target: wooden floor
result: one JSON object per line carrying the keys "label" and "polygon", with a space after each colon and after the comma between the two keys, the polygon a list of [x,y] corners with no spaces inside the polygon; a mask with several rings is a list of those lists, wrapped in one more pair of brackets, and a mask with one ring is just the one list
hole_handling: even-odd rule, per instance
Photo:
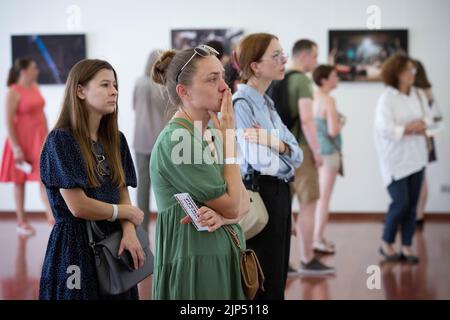
{"label": "wooden floor", "polygon": [[[378,253],[379,241],[382,230],[382,216],[346,215],[334,215],[327,229],[327,237],[335,242],[337,247],[337,255],[322,258],[323,261],[337,268],[336,277],[308,278],[297,276],[289,277],[286,289],[286,299],[450,299],[450,217],[429,217],[423,232],[417,232],[414,241],[414,247],[421,259],[419,264],[414,266],[400,263],[382,263]],[[36,228],[37,234],[30,238],[19,237],[16,233],[14,215],[0,214],[0,299],[37,299],[38,293],[40,272],[50,230],[42,216],[31,218],[31,223]],[[142,299],[151,299],[151,277],[140,284],[140,294]],[[367,285],[370,276],[371,284],[380,284],[379,288],[369,289]],[[150,231],[154,235],[154,214]],[[293,265],[298,260],[293,258]]]}

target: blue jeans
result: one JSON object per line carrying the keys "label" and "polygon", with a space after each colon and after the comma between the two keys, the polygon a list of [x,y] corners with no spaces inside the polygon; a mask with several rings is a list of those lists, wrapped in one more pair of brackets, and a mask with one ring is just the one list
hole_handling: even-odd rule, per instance
{"label": "blue jeans", "polygon": [[406,177],[396,181],[394,180],[387,188],[392,201],[389,206],[389,208],[385,218],[385,223],[383,235],[383,240],[387,243],[391,244],[395,242],[396,233],[399,225],[401,226],[401,241],[403,246],[411,246],[416,226],[416,209],[422,183],[424,168],[418,172],[412,174]]}

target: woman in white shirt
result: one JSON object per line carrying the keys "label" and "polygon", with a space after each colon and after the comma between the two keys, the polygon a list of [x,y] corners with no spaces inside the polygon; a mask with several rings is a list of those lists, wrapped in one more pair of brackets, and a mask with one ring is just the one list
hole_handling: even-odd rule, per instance
{"label": "woman in white shirt", "polygon": [[[392,201],[389,206],[386,216],[382,244],[380,248],[380,254],[388,261],[402,260],[412,263],[417,263],[419,258],[412,254],[411,246],[416,224],[416,209],[422,182],[424,169],[427,164],[427,150],[425,137],[427,126],[430,122],[428,110],[422,106],[420,99],[426,99],[423,92],[413,86],[415,78],[416,69],[411,59],[403,55],[397,54],[388,59],[382,67],[382,78],[387,87],[378,100],[375,118],[375,140],[380,162],[382,176]],[[401,225],[401,238],[402,246],[400,254],[397,254],[393,246],[397,230]]]}

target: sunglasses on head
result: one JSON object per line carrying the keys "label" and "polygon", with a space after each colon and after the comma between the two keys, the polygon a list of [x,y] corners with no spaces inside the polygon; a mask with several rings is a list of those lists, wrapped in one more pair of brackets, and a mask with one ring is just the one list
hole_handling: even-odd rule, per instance
{"label": "sunglasses on head", "polygon": [[176,83],[178,83],[178,81],[179,77],[182,72],[188,65],[193,59],[197,53],[200,57],[206,57],[212,54],[217,55],[215,56],[219,55],[219,52],[215,49],[207,45],[203,44],[198,46],[193,49],[194,51],[193,55],[189,58],[187,62],[183,65],[179,71],[176,76]]}

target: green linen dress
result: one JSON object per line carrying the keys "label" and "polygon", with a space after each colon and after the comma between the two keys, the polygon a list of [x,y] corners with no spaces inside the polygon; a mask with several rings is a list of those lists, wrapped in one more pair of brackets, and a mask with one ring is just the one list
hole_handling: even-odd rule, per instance
{"label": "green linen dress", "polygon": [[[152,151],[150,167],[152,186],[155,195],[158,212],[156,229],[155,264],[153,279],[153,299],[245,299],[241,282],[239,250],[232,241],[228,231],[222,227],[213,232],[203,231],[197,231],[193,224],[180,224],[180,220],[186,215],[174,197],[176,193],[189,193],[199,208],[207,201],[217,198],[225,194],[227,186],[223,178],[223,166],[206,158],[210,153],[202,152],[207,163],[194,162],[194,150],[205,150],[208,146],[207,142],[200,139],[201,135],[197,130],[194,139],[194,126],[187,120],[178,117],[169,122],[159,136]],[[245,240],[238,224],[231,225],[239,236],[241,241],[241,245],[245,248]],[[191,148],[180,151],[180,142],[185,138]],[[192,160],[190,163],[180,163],[175,158],[180,155]],[[182,122],[191,129],[188,130],[177,122]],[[216,146],[219,139],[215,139]]]}

